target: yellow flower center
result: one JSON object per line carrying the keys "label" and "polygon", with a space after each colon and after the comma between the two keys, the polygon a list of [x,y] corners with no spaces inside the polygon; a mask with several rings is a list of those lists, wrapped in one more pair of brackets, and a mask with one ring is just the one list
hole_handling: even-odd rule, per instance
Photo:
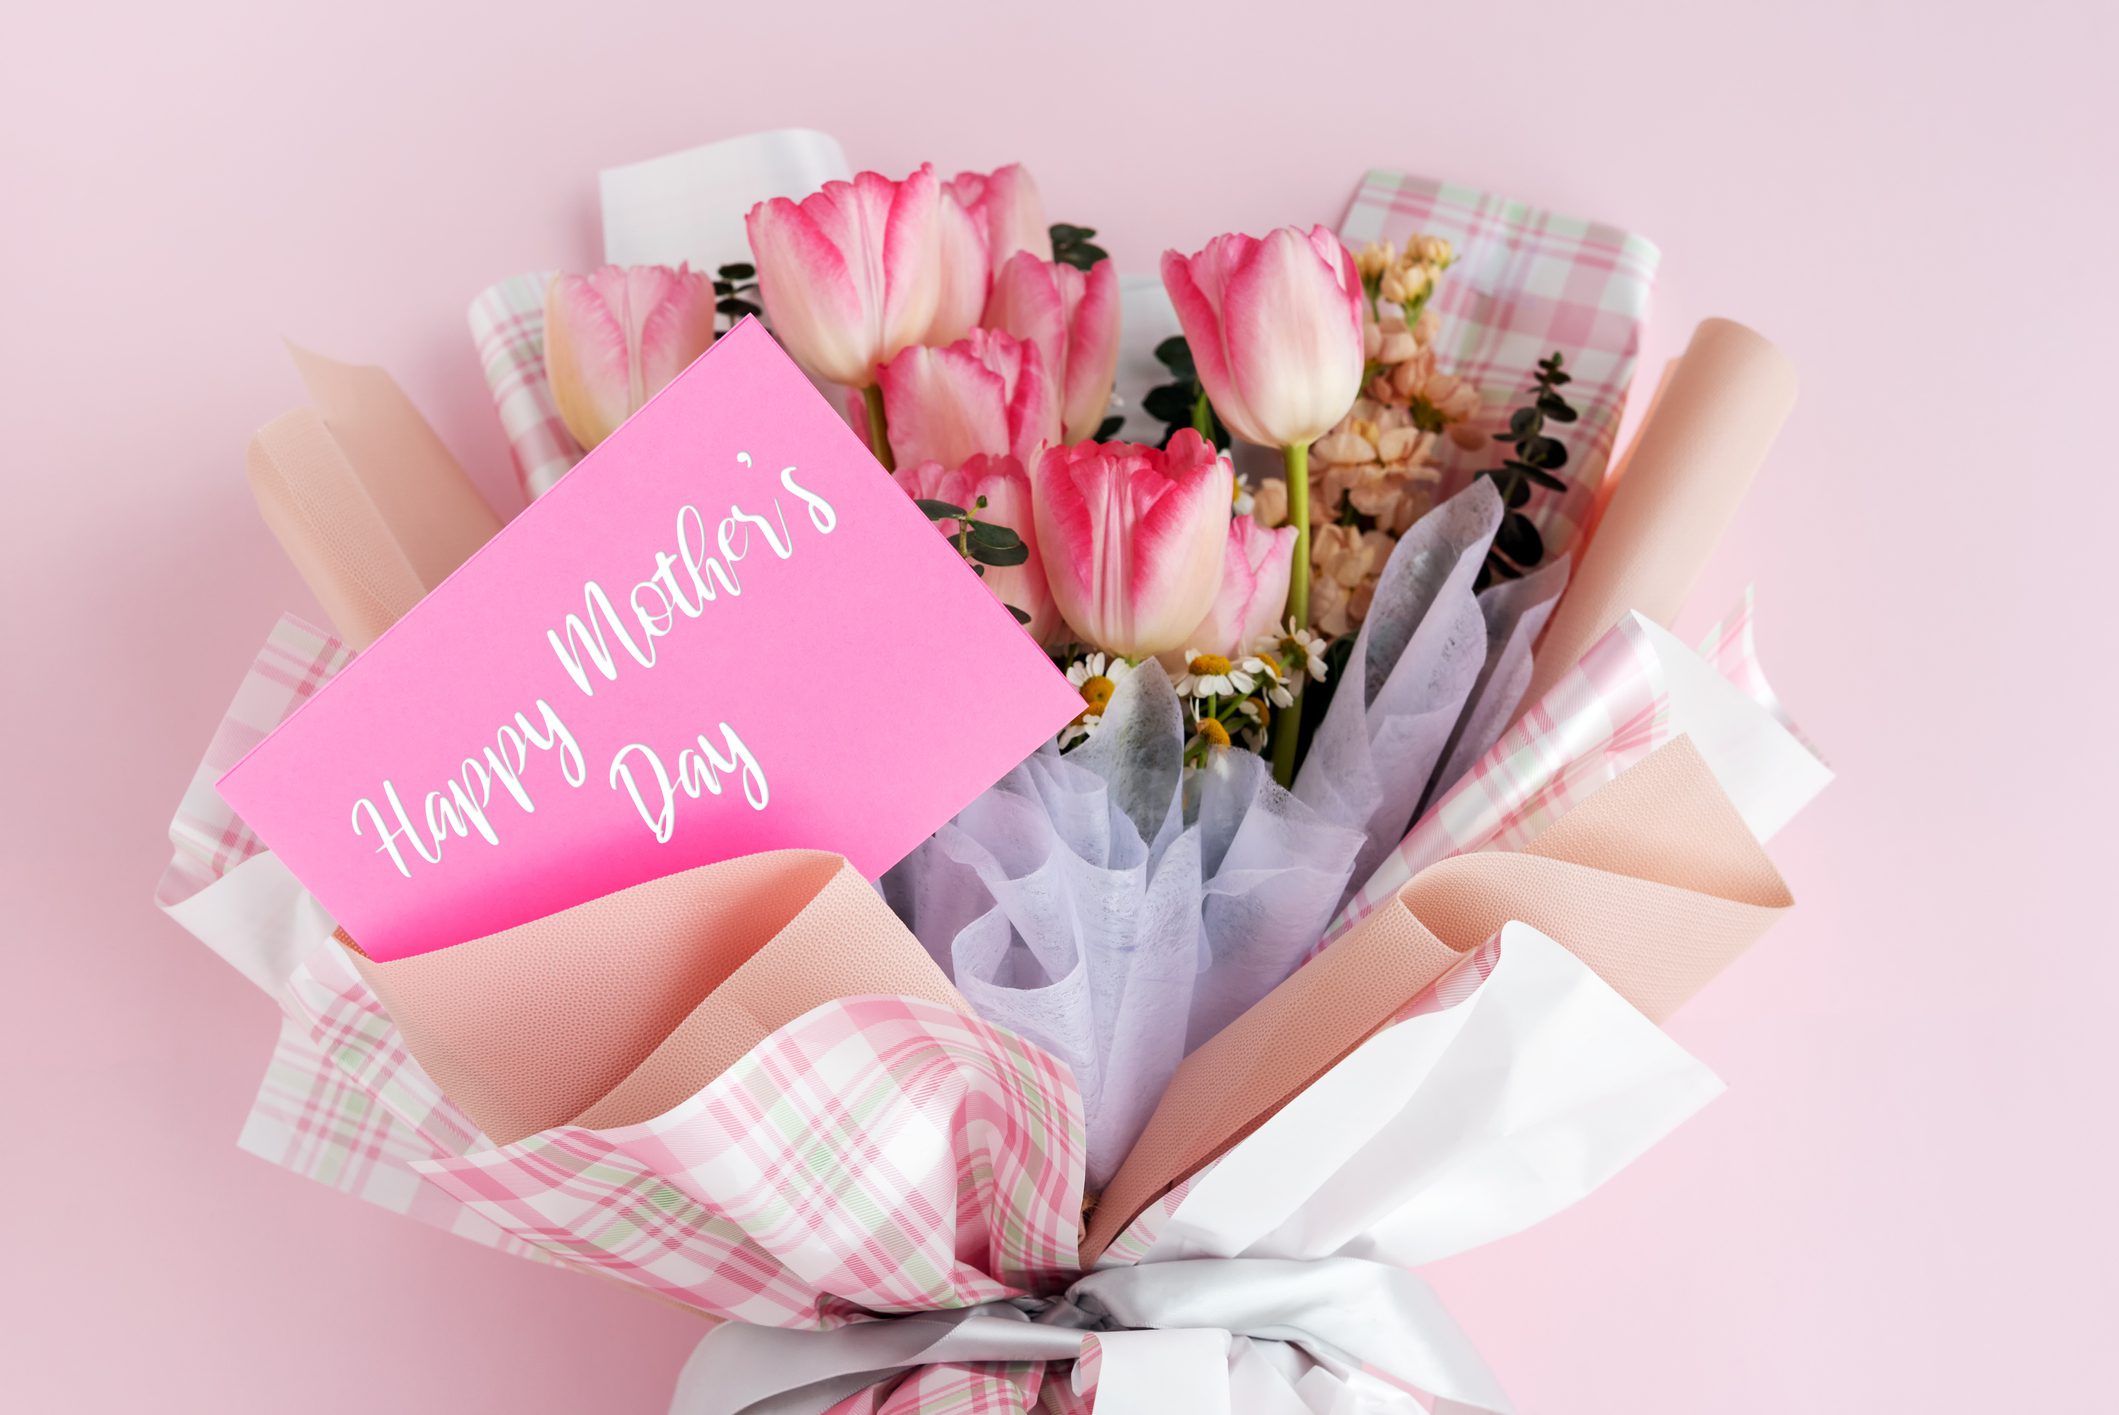
{"label": "yellow flower center", "polygon": [[1198,736],[1212,747],[1228,748],[1231,744],[1231,739],[1224,725],[1217,719],[1209,717],[1201,719],[1198,725]]}
{"label": "yellow flower center", "polygon": [[1115,691],[1115,684],[1108,676],[1095,675],[1086,679],[1079,689],[1085,704],[1084,716],[1100,716],[1106,709]]}
{"label": "yellow flower center", "polygon": [[1226,674],[1231,669],[1231,661],[1225,657],[1214,654],[1201,654],[1191,659],[1188,666],[1191,673],[1203,676]]}

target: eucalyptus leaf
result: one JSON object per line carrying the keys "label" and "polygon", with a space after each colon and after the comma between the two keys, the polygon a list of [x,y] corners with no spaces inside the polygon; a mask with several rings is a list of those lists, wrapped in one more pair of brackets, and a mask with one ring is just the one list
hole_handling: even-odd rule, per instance
{"label": "eucalyptus leaf", "polygon": [[1028,547],[1019,541],[1011,546],[996,546],[981,544],[975,538],[968,549],[971,557],[982,565],[1005,567],[1020,565],[1028,560]]}
{"label": "eucalyptus leaf", "polygon": [[915,503],[930,520],[938,520],[960,519],[967,514],[964,508],[949,502],[936,499],[916,498]]}

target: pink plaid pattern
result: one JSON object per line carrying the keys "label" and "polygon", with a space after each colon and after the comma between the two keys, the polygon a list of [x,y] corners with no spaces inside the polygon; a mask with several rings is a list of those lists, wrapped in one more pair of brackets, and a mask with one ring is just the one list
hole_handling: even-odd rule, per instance
{"label": "pink plaid pattern", "polygon": [[1012,1035],[950,1009],[911,998],[860,998],[828,1003],[778,1032],[691,1099],[649,1122],[600,1132],[564,1125],[508,1146],[419,1163],[417,1170],[493,1224],[577,1266],[600,1270],[718,1317],[782,1327],[832,1326],[868,1313],[960,1307],[1055,1286],[1069,1276],[1075,1261],[1085,1151],[1078,1093],[1064,1066]]}
{"label": "pink plaid pattern", "polygon": [[1748,586],[1738,607],[1710,630],[1699,645],[1699,654],[1733,685],[1760,705],[1821,764],[1826,760],[1789,715],[1765,677],[1754,643],[1755,586]]}
{"label": "pink plaid pattern", "polygon": [[832,1406],[826,1415],[1021,1415],[1040,1403],[1064,1414],[1068,1408],[1040,1398],[1041,1394],[1067,1388],[1066,1380],[1047,1381],[1043,1363],[984,1363],[918,1366],[897,1378],[868,1387]]}
{"label": "pink plaid pattern", "polygon": [[1426,813],[1348,902],[1319,945],[1320,949],[1389,899],[1427,865],[1459,853],[1518,846],[1671,738],[1669,704],[1659,662],[1637,620],[1629,615],[1605,635]]}
{"label": "pink plaid pattern", "polygon": [[[326,1055],[306,1021],[289,1011],[238,1141],[239,1148],[304,1177],[496,1248],[548,1261],[546,1254],[504,1233],[419,1178],[410,1163],[437,1155],[434,1138],[408,1123]],[[170,831],[174,855],[157,888],[157,903],[179,904],[262,851],[263,845],[219,797],[213,782],[352,658],[343,643],[292,615],[280,618],[253,662],[185,794]]]}
{"label": "pink plaid pattern", "polygon": [[175,852],[156,889],[156,903],[166,906],[185,900],[264,848],[261,842],[230,810],[215,788],[214,782],[350,660],[351,654],[337,639],[291,615],[282,615],[256,657],[190,781],[168,832]]}
{"label": "pink plaid pattern", "polygon": [[542,495],[584,455],[559,416],[544,364],[544,302],[549,273],[537,273],[508,278],[477,296],[469,310],[470,328],[525,499],[533,500]]}
{"label": "pink plaid pattern", "polygon": [[[1476,425],[1491,433],[1505,429],[1508,409],[1521,401],[1539,358],[1559,349],[1574,380],[1565,391],[1582,416],[1562,434],[1570,450],[1569,491],[1537,498],[1530,511],[1553,555],[1565,550],[1591,517],[1632,377],[1659,253],[1651,242],[1612,227],[1570,218],[1476,189],[1383,171],[1370,171],[1355,191],[1339,232],[1352,245],[1425,233],[1450,239],[1458,262],[1441,281],[1432,304],[1440,316],[1441,367],[1477,386],[1485,403]],[[1491,447],[1467,453],[1445,442],[1443,491],[1452,491],[1501,459]]]}

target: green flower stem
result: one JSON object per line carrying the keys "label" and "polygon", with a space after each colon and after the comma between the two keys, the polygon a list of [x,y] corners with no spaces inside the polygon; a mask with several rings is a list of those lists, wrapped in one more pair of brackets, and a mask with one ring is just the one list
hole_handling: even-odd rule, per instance
{"label": "green flower stem", "polygon": [[[1287,485],[1289,523],[1297,529],[1284,620],[1292,620],[1296,628],[1308,628],[1309,592],[1311,574],[1308,445],[1302,444],[1283,448]],[[1272,748],[1275,779],[1284,787],[1292,786],[1301,721],[1303,676],[1296,675],[1293,690],[1296,699],[1290,707],[1278,710],[1274,716]]]}
{"label": "green flower stem", "polygon": [[863,390],[869,430],[871,451],[886,471],[895,471],[894,460],[889,443],[883,397],[878,383],[872,383]]}

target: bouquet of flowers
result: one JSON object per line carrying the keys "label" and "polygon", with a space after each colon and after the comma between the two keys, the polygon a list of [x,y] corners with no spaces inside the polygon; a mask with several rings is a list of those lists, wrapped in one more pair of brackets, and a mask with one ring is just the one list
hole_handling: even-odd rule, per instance
{"label": "bouquet of flowers", "polygon": [[1014,1409],[1508,1408],[1495,1382],[1412,1269],[1535,1222],[1595,1187],[1714,1095],[1718,1083],[1657,1026],[1792,902],[1761,847],[1829,779],[1758,671],[1748,602],[1694,653],[1665,630],[1792,404],[1793,376],[1766,340],[1725,320],[1706,323],[1665,379],[1617,474],[1607,475],[1656,257],[1641,239],[1441,183],[1370,173],[1341,226],[1219,236],[1146,279],[1122,279],[1087,227],[1049,223],[1029,173],[853,175],[829,138],[778,132],[604,173],[606,266],[503,280],[472,304],[471,325],[524,493],[540,498],[730,332],[759,317],[947,544],[1080,695],[1074,719],[870,880],[836,854],[786,849],[707,862],[408,957],[372,957],[214,791],[220,775],[502,528],[387,376],[300,355],[316,405],[261,431],[249,464],[264,512],[336,623],[338,637],[285,619],[254,667],[175,822],[162,905],[281,1003],[283,1034],[242,1143],[282,1165],[525,1257],[604,1272],[698,1311],[709,1326],[674,1395],[674,1411]]}

